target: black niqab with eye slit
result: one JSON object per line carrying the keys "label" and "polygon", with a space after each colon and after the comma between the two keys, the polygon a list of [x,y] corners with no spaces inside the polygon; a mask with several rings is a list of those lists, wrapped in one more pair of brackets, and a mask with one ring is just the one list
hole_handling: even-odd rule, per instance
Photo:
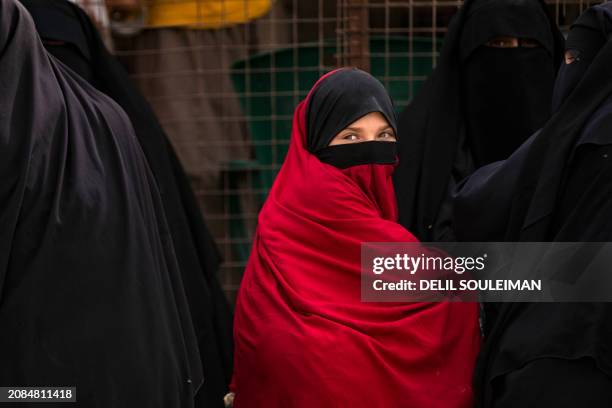
{"label": "black niqab with eye slit", "polygon": [[[457,183],[481,165],[506,158],[524,141],[548,119],[551,94],[556,70],[563,54],[563,38],[541,1],[527,0],[468,0],[453,19],[446,35],[437,66],[418,94],[400,116],[398,131],[399,164],[394,175],[400,223],[424,241],[453,240],[451,193]],[[497,49],[482,46],[488,41],[501,35],[536,40],[542,46],[534,48]]]}
{"label": "black niqab with eye slit", "polygon": [[[612,4],[607,3],[587,9],[572,27],[568,36],[567,49],[575,51],[580,59],[562,67],[556,81],[553,102],[555,113],[542,129],[521,146],[509,159],[483,167],[463,182],[455,197],[455,230],[460,240],[481,241],[564,242],[612,242],[612,116],[612,60]],[[533,381],[520,375],[520,368],[538,359],[554,357],[560,360],[571,361],[586,357],[595,362],[598,370],[608,376],[608,388],[593,388],[588,390],[590,400],[599,397],[600,406],[610,406],[610,380],[612,372],[612,310],[608,303],[509,303],[485,305],[485,344],[478,362],[475,380],[480,407],[495,407],[494,402],[511,389],[519,389],[521,382]],[[583,394],[575,393],[575,400],[566,398],[555,389],[556,376],[581,374],[550,371],[541,375],[538,381],[548,385],[539,395],[539,406],[582,406]],[[532,406],[534,396],[525,395],[514,402],[514,406]],[[501,386],[512,374],[512,380]]]}
{"label": "black niqab with eye slit", "polygon": [[174,151],[148,103],[137,89],[121,65],[107,51],[97,31],[84,11],[67,0],[21,0],[33,18],[40,36],[49,52],[60,61],[119,104],[128,114],[161,194],[162,203],[184,285],[193,325],[198,341],[198,346],[204,372],[205,381],[195,397],[195,407],[222,407],[223,396],[227,392],[232,370],[232,319],[230,309],[216,275],[220,265],[220,256],[202,217],[201,212],[186,175]]}

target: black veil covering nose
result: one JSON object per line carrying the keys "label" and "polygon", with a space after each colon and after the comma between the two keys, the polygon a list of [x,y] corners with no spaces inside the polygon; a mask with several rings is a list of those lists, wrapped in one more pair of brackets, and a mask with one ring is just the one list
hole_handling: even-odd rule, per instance
{"label": "black veil covering nose", "polygon": [[195,407],[221,407],[223,396],[227,391],[232,369],[232,318],[230,309],[217,277],[221,260],[215,244],[207,228],[185,172],[151,108],[135,86],[123,68],[108,52],[88,16],[77,6],[65,0],[21,0],[33,17],[40,36],[45,40],[47,50],[63,63],[87,80],[100,91],[111,97],[128,115],[161,195],[164,215],[168,223],[167,232],[171,237],[189,307],[192,326],[196,333],[201,364],[203,368],[205,380],[195,397]]}
{"label": "black veil covering nose", "polygon": [[334,166],[338,168],[343,169],[355,166],[369,164],[380,164],[393,165],[397,163],[397,153],[396,142],[374,141],[362,142],[330,146],[321,150],[316,154],[320,161]]}
{"label": "black veil covering nose", "polygon": [[555,67],[551,54],[543,47],[532,48],[500,49],[488,47],[480,47],[466,60],[462,77],[466,140],[476,168],[497,161],[507,159],[518,146],[543,125],[550,116],[550,104],[555,74]]}
{"label": "black veil covering nose", "polygon": [[[527,0],[467,0],[452,20],[444,40],[438,64],[417,95],[400,116],[398,127],[399,163],[394,175],[400,223],[424,241],[454,240],[451,193],[458,182],[473,172],[475,167],[508,155],[548,119],[554,75],[563,55],[563,38],[543,1]],[[484,43],[498,36],[509,36],[536,40],[542,47],[531,49],[494,49],[483,47]]]}
{"label": "black veil covering nose", "polygon": [[394,164],[397,159],[396,143],[375,141],[363,143],[353,143],[341,145],[329,146],[334,137],[349,125],[367,114],[375,112],[381,113],[397,135],[396,116],[391,99],[383,85],[371,75],[363,71],[353,68],[347,68],[338,70],[322,80],[312,92],[308,104],[306,114],[307,146],[308,150],[322,161],[340,168],[345,168],[356,165],[367,164]]}

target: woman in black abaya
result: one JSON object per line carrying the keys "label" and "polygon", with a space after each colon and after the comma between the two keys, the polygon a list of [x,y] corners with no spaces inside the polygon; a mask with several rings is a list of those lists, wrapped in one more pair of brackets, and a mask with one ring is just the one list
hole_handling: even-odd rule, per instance
{"label": "woman in black abaya", "polygon": [[[540,132],[530,138],[507,160],[486,166],[478,170],[462,184],[455,198],[455,229],[459,240],[606,242],[612,242],[612,69],[612,43],[609,39],[612,32],[612,3],[589,8],[572,26],[567,40],[565,58],[554,87],[553,115]],[[477,365],[476,384],[479,406],[488,408],[525,407],[584,407],[595,408],[612,406],[612,309],[608,303],[562,303],[554,304],[532,303],[507,303],[503,304],[487,304],[485,308],[485,344]]]}
{"label": "woman in black abaya", "polygon": [[400,163],[394,175],[400,223],[423,241],[454,240],[452,229],[452,206],[451,193],[456,184],[478,167],[507,157],[549,118],[549,108],[555,74],[563,53],[563,38],[540,0],[467,0],[452,21],[444,41],[438,65],[419,93],[401,115],[399,123],[399,149]]}
{"label": "woman in black abaya", "polygon": [[185,290],[158,187],[128,117],[118,104],[89,85],[86,81],[52,57],[44,49],[30,15],[16,0],[0,0],[0,179],[0,384],[7,386],[75,386],[79,407],[193,407],[195,396],[203,383],[202,364]]}
{"label": "woman in black abaya", "polygon": [[168,222],[192,317],[206,379],[196,398],[196,406],[211,407],[221,406],[231,377],[232,358],[232,322],[230,310],[216,276],[220,261],[216,248],[202,218],[200,210],[188,180],[168,140],[151,109],[134,85],[121,65],[109,54],[89,18],[80,8],[66,0],[20,0],[31,14],[47,50],[59,60],[118,103],[126,112],[132,121],[134,129],[160,190],[165,214]]}

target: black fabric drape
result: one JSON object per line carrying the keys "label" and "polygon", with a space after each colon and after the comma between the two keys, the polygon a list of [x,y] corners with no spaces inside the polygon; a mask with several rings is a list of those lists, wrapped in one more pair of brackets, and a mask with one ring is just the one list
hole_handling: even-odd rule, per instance
{"label": "black fabric drape", "polygon": [[[188,301],[197,338],[204,371],[205,381],[196,398],[196,407],[220,407],[231,377],[232,363],[232,321],[230,309],[217,277],[220,261],[220,256],[202,217],[199,207],[182,166],[148,103],[136,88],[121,65],[109,54],[93,25],[85,13],[78,7],[65,0],[22,0],[32,15],[40,35],[46,41],[47,49],[61,61],[81,74],[91,71],[91,84],[115,100],[128,114],[161,193],[162,202],[172,238]],[[85,59],[89,63],[84,71],[83,64]],[[62,47],[57,41],[65,42]]]}
{"label": "black fabric drape", "polygon": [[7,386],[77,386],[78,405],[85,407],[193,407],[194,396],[203,383],[202,367],[184,286],[157,185],[127,115],[119,105],[58,62],[45,51],[30,15],[16,0],[0,0],[0,237],[0,384]]}
{"label": "black fabric drape", "polygon": [[[542,112],[541,107],[548,107],[555,68],[562,58],[563,38],[541,1],[525,0],[468,0],[453,19],[446,35],[437,66],[415,98],[399,117],[399,165],[394,175],[400,223],[424,241],[454,240],[452,229],[452,205],[450,196],[455,184],[473,171],[472,142],[477,147],[476,164],[481,164],[516,148],[547,119],[549,112]],[[482,44],[496,36],[511,36],[536,40],[542,48],[524,49],[483,49]],[[488,143],[487,134],[490,125],[498,123],[497,118],[509,123],[497,124],[498,134],[491,134],[489,138],[505,137],[498,152],[486,154],[495,144]],[[489,94],[473,95],[474,88],[494,94],[494,101]],[[469,111],[466,103],[483,102]],[[472,81],[470,93],[466,93],[466,81]],[[474,135],[465,134],[469,123]],[[482,83],[483,75],[491,81],[489,85]],[[466,113],[477,118],[468,123]],[[506,128],[523,134],[505,133]],[[517,112],[514,117],[506,112],[510,109]],[[548,59],[553,69],[541,62]],[[535,109],[527,115],[522,115],[531,108]],[[479,117],[486,111],[489,118]],[[504,55],[504,59],[498,60],[499,55]],[[489,74],[482,73],[488,68]],[[505,86],[511,81],[512,87]]]}
{"label": "black fabric drape", "polygon": [[[600,50],[578,77],[559,75],[554,88],[570,89],[555,103],[559,108],[541,131],[533,136],[507,160],[481,168],[463,182],[455,198],[455,228],[458,238],[463,240],[534,241],[611,242],[612,238],[612,170],[612,73],[609,68],[612,63],[612,42],[600,43]],[[481,407],[495,407],[495,401],[503,397],[504,390],[497,387],[510,374],[542,357],[553,357],[568,360],[587,358],[594,361],[602,376],[612,378],[612,311],[606,303],[514,304],[489,305],[485,308],[487,336],[477,367],[476,382]],[[592,26],[605,39],[612,31],[612,5],[602,5],[590,9],[585,13],[596,17]],[[559,374],[551,370],[547,376],[539,376],[542,386],[555,393],[554,385]],[[513,374],[512,384],[520,385],[521,375]],[[610,398],[606,390],[601,390],[601,399]],[[571,29],[568,44],[577,33]],[[573,68],[570,64],[562,67],[560,72]]]}

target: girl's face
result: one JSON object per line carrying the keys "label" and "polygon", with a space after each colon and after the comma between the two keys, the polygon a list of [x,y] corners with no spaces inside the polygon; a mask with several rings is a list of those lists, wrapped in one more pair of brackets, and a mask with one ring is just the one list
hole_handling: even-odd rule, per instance
{"label": "girl's face", "polygon": [[396,142],[396,136],[393,129],[382,114],[378,112],[372,112],[362,117],[345,128],[336,135],[329,144],[329,146],[353,143],[358,143],[370,141]]}

